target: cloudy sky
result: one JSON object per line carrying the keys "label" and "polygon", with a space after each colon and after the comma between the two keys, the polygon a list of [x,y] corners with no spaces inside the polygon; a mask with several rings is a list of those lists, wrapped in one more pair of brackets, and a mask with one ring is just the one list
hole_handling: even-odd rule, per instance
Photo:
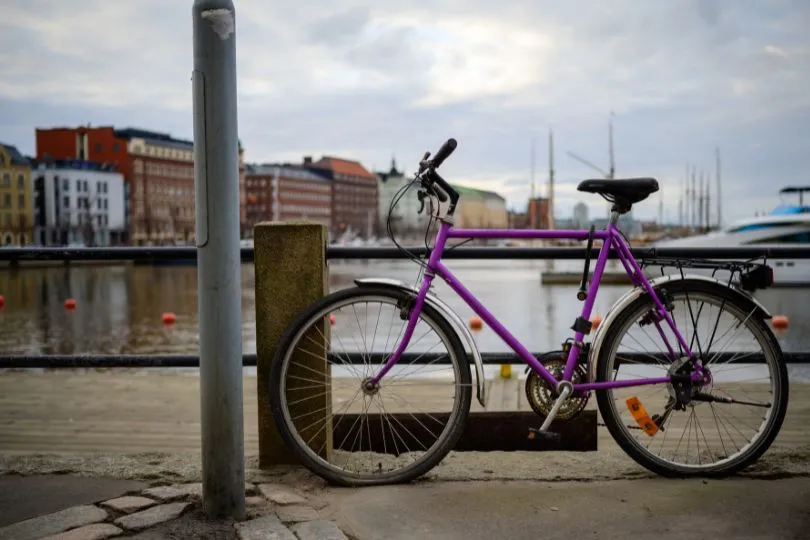
{"label": "cloudy sky", "polygon": [[[240,135],[249,161],[300,160],[303,155],[331,154],[357,159],[369,168],[388,168],[392,156],[410,172],[424,150],[435,150],[446,137],[457,137],[460,147],[443,168],[446,179],[500,192],[513,208],[523,208],[530,189],[532,139],[536,140],[536,180],[545,194],[548,129],[555,131],[558,217],[568,215],[578,199],[589,203],[592,213],[604,214],[606,204],[598,196],[576,193],[577,180],[599,174],[568,155],[570,151],[607,170],[608,166],[607,122],[614,110],[616,176],[657,176],[665,194],[637,207],[637,217],[657,218],[661,201],[665,216],[677,220],[680,187],[688,162],[714,178],[715,146],[721,148],[724,222],[770,209],[778,203],[777,190],[786,184],[810,185],[810,4],[807,0],[556,1],[546,0],[339,0],[237,0],[236,11]],[[33,154],[35,127],[85,124],[145,127],[191,139],[192,2],[176,0],[4,0],[0,26],[0,139]]]}

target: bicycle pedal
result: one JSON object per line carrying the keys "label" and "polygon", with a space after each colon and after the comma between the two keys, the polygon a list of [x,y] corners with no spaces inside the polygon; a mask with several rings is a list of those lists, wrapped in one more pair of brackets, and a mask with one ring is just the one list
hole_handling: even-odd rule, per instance
{"label": "bicycle pedal", "polygon": [[537,428],[529,428],[529,432],[527,438],[531,440],[541,440],[549,442],[553,444],[557,445],[561,444],[561,434],[555,432],[549,431],[544,431]]}

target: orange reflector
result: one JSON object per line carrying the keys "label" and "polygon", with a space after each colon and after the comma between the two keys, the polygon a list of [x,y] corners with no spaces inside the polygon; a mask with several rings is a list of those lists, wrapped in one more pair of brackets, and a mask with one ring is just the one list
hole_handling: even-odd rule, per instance
{"label": "orange reflector", "polygon": [[648,435],[652,437],[657,433],[659,428],[649,415],[643,405],[638,398],[634,396],[626,400],[627,407],[638,424]]}

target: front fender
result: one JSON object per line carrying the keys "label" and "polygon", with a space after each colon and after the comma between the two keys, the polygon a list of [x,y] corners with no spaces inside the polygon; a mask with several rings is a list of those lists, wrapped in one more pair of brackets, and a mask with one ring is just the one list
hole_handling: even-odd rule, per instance
{"label": "front fender", "polygon": [[[443,316],[451,326],[455,328],[460,337],[465,341],[471,352],[476,372],[477,399],[482,406],[486,407],[486,382],[482,357],[471,332],[460,317],[444,302],[435,295],[428,292],[424,301]],[[399,280],[384,278],[362,278],[354,281],[357,286],[381,286],[393,288],[411,293],[415,296],[418,295],[418,289]]]}
{"label": "front fender", "polygon": [[[596,368],[600,350],[609,332],[612,325],[621,313],[633,302],[647,292],[640,286],[636,286],[628,291],[617,300],[609,310],[595,334],[591,345],[589,357],[589,381],[594,382],[596,378]],[[734,287],[730,287],[727,283],[717,278],[695,274],[686,274],[682,277],[679,273],[659,277],[649,280],[654,290],[667,283],[675,281],[695,281],[708,282],[715,286],[720,287],[738,296],[741,301],[749,305],[751,309],[756,309],[758,315],[766,319],[773,317],[769,311],[756,299],[746,292]]]}

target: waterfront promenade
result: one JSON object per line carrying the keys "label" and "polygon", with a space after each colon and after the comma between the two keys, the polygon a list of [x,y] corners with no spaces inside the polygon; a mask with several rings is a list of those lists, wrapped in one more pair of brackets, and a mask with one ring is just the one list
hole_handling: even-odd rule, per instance
{"label": "waterfront promenade", "polygon": [[[736,478],[719,481],[659,479],[635,464],[615,446],[604,428],[599,428],[599,449],[595,452],[455,452],[422,481],[412,485],[354,490],[331,488],[301,468],[286,466],[258,470],[256,379],[249,375],[244,378],[245,443],[250,518],[270,517],[263,530],[278,517],[286,531],[302,530],[296,523],[333,523],[351,538],[535,538],[543,522],[553,527],[544,537],[561,538],[566,534],[600,532],[595,537],[694,538],[677,527],[678,516],[698,515],[706,536],[711,530],[724,536],[737,530],[745,538],[796,538],[809,518],[810,490],[810,384],[792,383],[790,404],[784,427],[772,448],[757,465]],[[17,480],[22,500],[5,499],[9,509],[0,508],[1,524],[14,522],[3,512],[23,508],[31,518],[39,511],[30,498],[39,496],[48,502],[47,512],[88,504],[114,498],[119,493],[139,493],[157,485],[175,485],[175,491],[151,490],[154,508],[171,506],[179,513],[166,523],[136,534],[141,538],[238,538],[232,525],[206,523],[197,510],[200,474],[199,378],[195,372],[112,370],[5,371],[0,378],[0,472],[0,489],[18,477],[12,474],[39,475]],[[775,528],[764,530],[751,516],[765,501],[781,519]],[[280,505],[278,490],[287,490],[303,498]],[[600,512],[581,514],[583,509],[599,507]],[[663,515],[652,520],[643,519],[658,511]],[[153,495],[166,492],[165,502]],[[515,399],[518,409],[526,405]]]}

